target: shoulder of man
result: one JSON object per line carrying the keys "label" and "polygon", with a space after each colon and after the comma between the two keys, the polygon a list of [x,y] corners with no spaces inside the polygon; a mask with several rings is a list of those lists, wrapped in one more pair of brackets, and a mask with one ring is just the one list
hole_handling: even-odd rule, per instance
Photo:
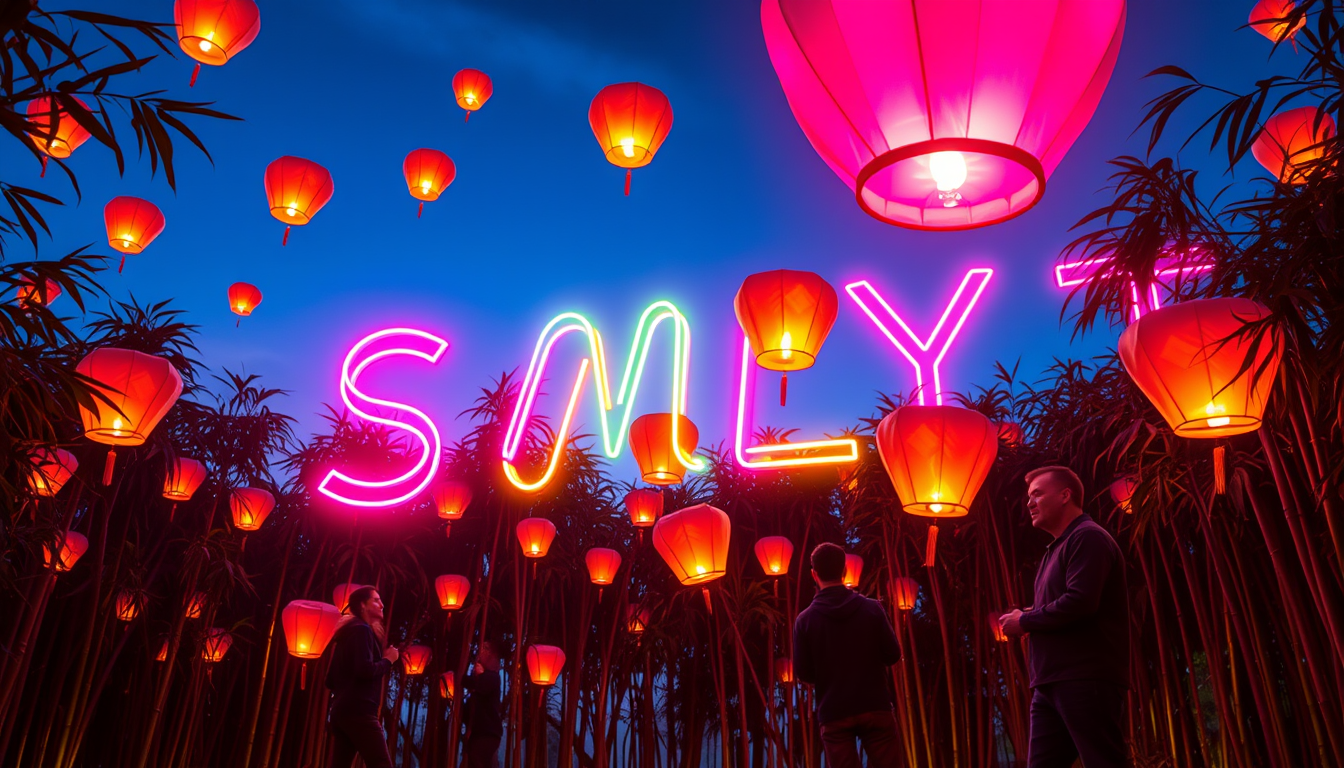
{"label": "shoulder of man", "polygon": [[1069,543],[1073,548],[1086,548],[1090,549],[1101,548],[1118,552],[1120,547],[1112,535],[1101,525],[1090,519],[1082,522],[1072,534]]}

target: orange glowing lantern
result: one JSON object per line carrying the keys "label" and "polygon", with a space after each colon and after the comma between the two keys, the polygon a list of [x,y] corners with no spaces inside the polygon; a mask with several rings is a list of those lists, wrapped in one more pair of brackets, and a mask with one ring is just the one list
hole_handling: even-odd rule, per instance
{"label": "orange glowing lantern", "polygon": [[1285,184],[1300,184],[1305,182],[1314,165],[1326,154],[1326,145],[1336,134],[1336,124],[1328,113],[1314,106],[1307,106],[1281,112],[1269,118],[1253,143],[1250,151],[1256,160]]}
{"label": "orange glowing lantern", "polygon": [[919,591],[919,585],[913,578],[905,577],[900,577],[894,580],[893,591],[896,607],[901,611],[909,611],[913,609],[917,602]]}
{"label": "orange glowing lantern", "polygon": [[842,581],[845,587],[852,589],[857,588],[860,582],[864,564],[863,558],[855,554],[846,554],[845,559],[845,569]]}
{"label": "orange glowing lantern", "polygon": [[205,593],[198,591],[193,593],[185,608],[185,618],[194,620],[200,618],[206,607],[207,597]]}
{"label": "orange glowing lantern", "polygon": [[301,669],[301,690],[306,688],[306,660],[320,658],[333,637],[341,616],[341,611],[334,605],[317,601],[293,600],[282,611],[282,626],[290,655],[304,660]]}
{"label": "orange glowing lantern", "polygon": [[626,615],[627,617],[627,629],[631,634],[640,635],[645,631],[651,619],[651,611],[647,608],[638,604],[627,605]]}
{"label": "orange glowing lantern", "polygon": [[202,653],[202,660],[210,664],[221,662],[232,645],[233,639],[231,633],[222,628],[215,627],[207,630],[203,638]]}
{"label": "orange glowing lantern", "polygon": [[262,300],[262,293],[255,285],[244,282],[237,282],[228,287],[228,298],[230,310],[240,318],[236,322],[236,327],[240,326],[241,318],[250,316]]}
{"label": "orange glowing lantern", "polygon": [[60,543],[59,557],[53,561],[52,552],[45,544],[43,548],[45,565],[52,568],[57,573],[69,572],[88,548],[88,541],[86,537],[74,531],[66,532]]}
{"label": "orange glowing lantern", "polygon": [[260,529],[276,504],[273,494],[264,489],[251,487],[241,487],[232,490],[230,494],[230,507],[235,528],[245,532],[252,532]]}
{"label": "orange glowing lantern", "polygon": [[627,169],[624,194],[629,195],[631,170],[650,163],[666,138],[673,122],[673,114],[667,97],[658,89],[641,83],[633,82],[608,85],[597,94],[590,105],[589,122],[595,136],[607,160],[618,167]]}
{"label": "orange glowing lantern", "polygon": [[1306,25],[1306,14],[1301,14],[1291,25],[1288,18],[1296,6],[1292,0],[1261,0],[1253,8],[1249,16],[1248,23],[1253,29],[1274,43],[1280,43],[1286,40],[1290,40]]}
{"label": "orange glowing lantern", "polygon": [[543,686],[551,686],[557,682],[561,673],[566,657],[564,651],[558,647],[547,645],[532,645],[527,648],[526,659],[529,672],[532,683]]}
{"label": "orange glowing lantern", "polygon": [[788,372],[806,369],[812,366],[837,317],[838,299],[834,288],[814,272],[781,269],[747,276],[736,295],[734,305],[737,318],[755,355],[756,363],[764,369],[782,372],[780,401],[783,406],[786,401]]}
{"label": "orange glowing lantern", "polygon": [[1138,484],[1137,478],[1132,475],[1124,475],[1111,483],[1108,488],[1109,493],[1112,499],[1122,510],[1126,514],[1133,513],[1132,498]]}
{"label": "orange glowing lantern", "polygon": [[164,637],[161,641],[160,647],[155,657],[155,662],[163,662],[167,660],[168,648],[168,639]]}
{"label": "orange glowing lantern", "polygon": [[128,590],[119,590],[115,599],[115,608],[117,619],[124,622],[130,622],[138,617],[140,610],[140,597],[138,593]]}
{"label": "orange glowing lantern", "polygon": [[80,411],[86,438],[110,446],[102,483],[110,486],[115,460],[115,446],[140,446],[176,401],[182,391],[182,379],[174,367],[165,359],[130,350],[105,347],[95,350],[83,358],[76,368],[76,372],[96,383],[90,384],[102,394],[92,410],[81,404]]}
{"label": "orange glowing lantern", "polygon": [[662,515],[663,507],[663,498],[661,493],[647,489],[635,489],[626,494],[625,499],[626,508],[633,525],[640,529],[652,527]]}
{"label": "orange glowing lantern", "polygon": [[1000,620],[1001,615],[997,613],[993,613],[988,617],[988,621],[993,637],[997,642],[1006,643],[1009,638],[1003,628]]}
{"label": "orange glowing lantern", "polygon": [[622,557],[618,551],[608,548],[595,547],[588,550],[585,555],[585,560],[592,584],[603,586],[613,583],[614,579],[620,568]]}
{"label": "orange glowing lantern", "polygon": [[286,245],[291,226],[308,224],[318,211],[329,202],[334,192],[334,183],[327,169],[313,161],[293,156],[283,156],[267,166],[264,180],[272,216],[287,224],[281,245]]}
{"label": "orange glowing lantern", "polygon": [[787,537],[781,536],[767,536],[758,540],[754,546],[755,553],[764,573],[769,576],[787,575],[793,552],[793,545]]}
{"label": "orange glowing lantern", "polygon": [[456,172],[455,165],[448,155],[438,150],[423,148],[414,150],[408,154],[403,163],[403,171],[411,196],[420,201],[417,218],[423,213],[424,202],[431,202],[436,200],[454,180]]}
{"label": "orange glowing lantern", "polygon": [[260,30],[260,16],[258,7],[253,0],[175,0],[174,15],[179,45],[186,54],[197,62],[188,87],[194,87],[201,65],[222,66],[253,42]]}
{"label": "orange glowing lantern", "polygon": [[453,574],[438,576],[435,581],[436,592],[442,609],[450,611],[456,611],[464,605],[472,584],[465,576]]}
{"label": "orange glowing lantern", "polygon": [[516,528],[516,533],[525,557],[532,558],[541,558],[546,555],[552,542],[556,535],[556,526],[547,519],[536,517],[529,517],[520,521]]}
{"label": "orange glowing lantern", "polygon": [[678,415],[675,431],[671,413],[654,413],[637,417],[629,428],[629,440],[631,451],[638,463],[643,481],[656,485],[664,486],[681,483],[687,468],[680,457],[693,455],[698,443],[698,430],[692,421],[684,415]]}
{"label": "orange glowing lantern", "polygon": [[57,448],[37,448],[31,458],[32,467],[28,476],[28,484],[31,491],[38,497],[54,497],[72,477],[78,466],[78,462],[74,455],[68,451]]}
{"label": "orange glowing lantern", "polygon": [[457,104],[467,111],[463,121],[468,121],[471,113],[480,109],[493,93],[493,87],[491,79],[484,73],[476,69],[464,68],[455,74],[452,81],[452,85]]}
{"label": "orange glowing lantern", "polygon": [[706,504],[699,504],[668,515],[659,520],[653,530],[653,544],[682,585],[698,585],[720,578],[726,573],[728,551],[731,533],[731,523],[726,512]]}
{"label": "orange glowing lantern", "polygon": [[432,493],[438,516],[446,522],[446,529],[447,535],[451,535],[451,526],[453,522],[462,518],[472,499],[472,491],[469,485],[463,482],[454,480],[444,480],[435,486]]}
{"label": "orange glowing lantern", "polygon": [[105,230],[111,247],[123,254],[118,272],[124,268],[125,256],[139,254],[165,230],[166,220],[159,208],[149,201],[129,196],[118,196],[109,201],[104,208]]}
{"label": "orange glowing lantern", "polygon": [[[63,94],[55,101],[44,95],[29,102],[26,109],[30,133],[38,149],[47,156],[59,159],[67,158],[82,144],[91,137],[90,133],[72,116],[60,102],[66,100],[72,100],[87,111],[89,106],[82,100],[70,94]],[[43,175],[46,168],[46,157],[43,157]]]}
{"label": "orange glowing lantern", "polygon": [[165,477],[163,492],[163,497],[174,502],[188,501],[203,482],[207,475],[207,471],[204,464],[193,459],[175,456]]}
{"label": "orange glowing lantern", "polygon": [[1003,446],[1010,449],[1015,449],[1021,446],[1023,441],[1023,431],[1020,425],[1014,422],[1002,422],[998,424],[998,437]]}
{"label": "orange glowing lantern", "polygon": [[54,280],[39,278],[40,282],[25,277],[21,281],[16,293],[17,303],[26,308],[33,308],[39,306],[48,306],[64,292]]}
{"label": "orange glowing lantern", "polygon": [[[966,516],[974,497],[985,480],[997,454],[999,430],[984,415],[968,409],[943,405],[907,405],[899,407],[886,416],[879,425],[876,436],[880,457],[906,513],[938,519]],[[929,529],[925,561],[931,567],[934,562],[938,529],[935,523]]]}
{"label": "orange glowing lantern", "polygon": [[781,684],[788,685],[792,684],[795,680],[793,670],[792,660],[787,657],[778,657],[775,663],[777,678]]}
{"label": "orange glowing lantern", "polygon": [[426,670],[431,657],[431,649],[427,646],[417,644],[406,647],[401,653],[400,657],[406,675],[416,675],[423,674]]}
{"label": "orange glowing lantern", "polygon": [[454,697],[455,693],[455,675],[453,671],[448,671],[441,674],[439,688],[440,696],[445,699],[450,699]]}
{"label": "orange glowing lantern", "polygon": [[339,610],[343,614],[348,611],[348,602],[350,594],[364,586],[359,584],[349,583],[340,583],[333,590],[333,597],[332,602]]}

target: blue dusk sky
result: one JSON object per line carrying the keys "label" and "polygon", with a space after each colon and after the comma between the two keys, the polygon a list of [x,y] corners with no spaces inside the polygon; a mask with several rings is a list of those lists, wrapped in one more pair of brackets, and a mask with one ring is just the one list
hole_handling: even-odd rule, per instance
{"label": "blue dusk sky", "polygon": [[[425,409],[451,441],[467,429],[457,415],[500,372],[525,367],[540,329],[559,311],[582,311],[604,331],[613,376],[619,378],[636,318],[655,299],[673,300],[689,318],[694,338],[688,415],[701,427],[702,445],[731,441],[738,333],[731,300],[746,274],[780,268],[817,271],[841,292],[840,316],[815,368],[790,377],[790,403],[782,410],[775,399],[775,373],[760,376],[756,422],[816,436],[852,425],[874,410],[876,392],[910,391],[913,372],[842,290],[854,279],[871,280],[918,331],[927,332],[968,268],[991,267],[995,275],[942,367],[946,388],[963,391],[992,383],[994,361],[1021,362],[1022,378],[1035,381],[1054,357],[1088,358],[1115,344],[1117,328],[1071,342],[1051,272],[1076,220],[1104,202],[1109,158],[1145,152],[1147,133],[1134,134],[1144,103],[1173,84],[1142,75],[1163,64],[1177,64],[1224,87],[1247,91],[1255,79],[1298,66],[1287,47],[1269,60],[1270,44],[1244,25],[1251,0],[1132,0],[1118,65],[1094,118],[1051,178],[1042,203],[1017,220],[970,232],[924,234],[880,223],[859,210],[849,189],[820,160],[794,121],[767,55],[754,0],[541,3],[510,0],[261,1],[261,35],[225,68],[205,67],[195,88],[187,90],[191,61],[161,57],[122,87],[208,102],[244,121],[194,121],[215,163],[180,141],[176,195],[140,161],[119,178],[111,153],[90,141],[70,160],[82,183],[83,202],[49,214],[55,237],[37,255],[48,259],[91,242],[107,253],[102,206],[116,194],[146,197],[165,211],[168,228],[145,252],[104,277],[113,299],[172,300],[199,328],[200,359],[211,368],[262,374],[262,383],[291,392],[279,408],[299,418],[301,435],[321,427],[322,403],[337,403],[340,360],[360,337],[377,329],[408,325],[443,335],[453,345],[438,365],[389,361],[367,375],[367,390]],[[642,81],[666,92],[676,115],[670,135],[651,166],[635,171],[631,197],[622,196],[623,171],[606,163],[585,118],[590,100],[605,84]],[[283,225],[269,215],[262,182],[266,164],[283,155],[307,157],[329,168],[336,184],[333,200],[281,248]],[[421,146],[444,150],[457,163],[457,180],[418,220],[400,170],[406,153]],[[451,75],[463,66],[481,69],[494,79],[494,98],[466,123],[451,94]],[[635,413],[667,410],[669,342],[658,340]],[[74,199],[61,173],[42,179],[12,146],[5,153],[6,179]],[[227,307],[226,287],[239,280],[257,284],[265,301],[238,329]],[[172,0],[99,0],[97,10],[171,22]],[[1194,142],[1181,161],[1204,172],[1206,190],[1228,183],[1204,142]],[[570,381],[583,348],[573,336],[557,352],[552,394]],[[591,386],[580,414],[587,432],[597,429]],[[1173,130],[1180,137],[1205,113],[1198,103]],[[1246,183],[1261,171],[1249,158],[1234,181]],[[616,476],[633,479],[633,461],[622,456]],[[541,412],[558,415],[561,397],[541,400]]]}

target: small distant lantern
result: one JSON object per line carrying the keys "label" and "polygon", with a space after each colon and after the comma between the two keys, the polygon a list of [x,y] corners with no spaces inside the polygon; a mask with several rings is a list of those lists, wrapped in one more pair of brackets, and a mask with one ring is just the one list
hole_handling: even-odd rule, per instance
{"label": "small distant lantern", "polygon": [[778,657],[775,662],[777,679],[782,685],[789,685],[795,682],[792,660],[787,657]]}
{"label": "small distant lantern", "polygon": [[204,636],[202,650],[202,661],[211,664],[216,664],[223,660],[233,642],[233,637],[230,632],[222,628],[215,627],[207,630]]}
{"label": "small distant lantern", "polygon": [[129,196],[118,196],[109,201],[104,209],[105,228],[110,246],[122,254],[118,273],[124,268],[125,256],[139,254],[164,231],[166,224],[165,217],[159,208],[149,201]]}
{"label": "small distant lantern", "polygon": [[86,537],[79,533],[71,531],[66,533],[60,541],[59,548],[59,556],[53,561],[52,552],[45,544],[43,548],[45,565],[51,568],[57,573],[69,572],[88,548],[88,541]]}
{"label": "small distant lantern", "polygon": [[283,156],[267,166],[264,179],[271,215],[287,225],[281,245],[286,245],[291,225],[306,225],[330,200],[334,192],[334,183],[328,170],[314,161],[292,156]]}
{"label": "small distant lantern", "polygon": [[1006,643],[1009,638],[1002,626],[1000,619],[1000,614],[992,613],[988,618],[988,622],[993,636],[996,641],[1002,643]]}
{"label": "small distant lantern", "polygon": [[1015,449],[1021,447],[1023,440],[1023,431],[1020,425],[1014,422],[1002,422],[998,424],[998,437],[1003,446],[1009,449]]}
{"label": "small distant lantern", "polygon": [[917,602],[919,591],[919,585],[913,578],[905,577],[900,577],[894,580],[893,594],[896,606],[901,611],[912,611]]}
{"label": "small distant lantern", "polygon": [[260,529],[276,504],[273,494],[264,489],[251,487],[241,487],[232,490],[230,496],[230,507],[235,528],[245,532],[252,532]]}
{"label": "small distant lantern", "polygon": [[437,200],[453,181],[456,173],[455,165],[448,155],[438,150],[422,148],[414,150],[408,154],[403,163],[403,171],[411,196],[420,201],[417,217],[422,216],[424,203]]}
{"label": "small distant lantern", "polygon": [[527,648],[526,657],[527,665],[532,683],[543,686],[551,686],[557,682],[561,673],[566,657],[564,651],[559,647],[548,645],[532,645]]}
{"label": "small distant lantern", "polygon": [[139,595],[133,591],[127,590],[120,590],[117,594],[115,600],[115,608],[117,619],[124,622],[130,622],[137,618],[140,612]]}
{"label": "small distant lantern", "polygon": [[476,69],[464,68],[455,74],[452,81],[452,86],[457,104],[466,111],[464,122],[468,121],[471,113],[480,109],[493,93],[493,87],[492,82],[488,75]]}
{"label": "small distant lantern", "polygon": [[1291,0],[1261,0],[1253,8],[1248,19],[1248,24],[1257,32],[1276,44],[1293,38],[1306,25],[1306,15],[1302,14],[1292,24],[1287,20],[1297,5]]}
{"label": "small distant lantern", "polygon": [[699,504],[665,516],[655,525],[652,535],[654,546],[682,585],[699,585],[722,577],[726,574],[728,550],[731,534],[731,522],[726,512],[706,504]]}
{"label": "small distant lantern", "polygon": [[1138,484],[1137,476],[1127,474],[1113,481],[1108,488],[1111,498],[1122,510],[1126,514],[1133,513],[1132,498]]}
{"label": "small distant lantern", "polygon": [[1336,134],[1336,125],[1329,113],[1314,106],[1305,106],[1278,113],[1267,120],[1251,147],[1251,153],[1258,162],[1284,184],[1301,184],[1306,182],[1312,165],[1326,155],[1326,145]]}
{"label": "small distant lantern", "polygon": [[192,595],[186,606],[185,613],[185,618],[193,620],[200,618],[205,610],[207,601],[207,596],[204,592],[196,591]]}
{"label": "small distant lantern", "polygon": [[431,650],[428,646],[420,645],[412,645],[405,648],[401,653],[400,657],[406,675],[416,675],[423,674],[427,668],[431,657]]}
{"label": "small distant lantern", "polygon": [[332,604],[335,605],[342,614],[348,612],[348,603],[350,594],[364,586],[359,584],[349,583],[339,583],[333,590],[333,595]]}
{"label": "small distant lantern", "polygon": [[520,521],[516,528],[516,534],[525,557],[532,558],[540,558],[545,557],[556,534],[556,526],[545,518],[529,517]]}
{"label": "small distant lantern", "polygon": [[318,601],[296,600],[286,605],[282,613],[282,626],[290,655],[304,660],[301,669],[301,690],[306,689],[306,660],[320,658],[333,637],[340,621],[341,611],[334,605]]}
{"label": "small distant lantern", "polygon": [[16,300],[23,308],[34,308],[40,306],[48,306],[60,296],[63,292],[59,285],[52,279],[40,278],[36,281],[30,278],[22,278],[16,293]]}
{"label": "small distant lantern", "polygon": [[262,293],[255,285],[244,282],[236,282],[228,288],[228,298],[230,310],[239,317],[235,325],[239,327],[242,317],[249,317],[262,301]]}
{"label": "small distant lantern", "polygon": [[602,586],[612,584],[620,568],[622,558],[619,552],[609,548],[596,547],[588,550],[585,555],[585,560],[592,584]]}
{"label": "small distant lantern", "polygon": [[438,516],[446,522],[447,535],[451,535],[451,526],[453,522],[461,519],[472,500],[472,491],[470,486],[463,482],[455,480],[446,480],[438,483],[434,488],[432,493]]}
{"label": "small distant lantern", "polygon": [[435,581],[435,588],[441,608],[448,611],[455,611],[463,607],[471,588],[471,582],[464,576],[455,574],[439,575]]}
{"label": "small distant lantern", "polygon": [[627,621],[627,629],[631,634],[640,635],[645,631],[651,619],[651,611],[642,605],[638,604],[627,605],[626,613]]}
{"label": "small distant lantern", "polygon": [[837,317],[838,299],[835,289],[820,276],[812,272],[781,269],[747,276],[734,299],[735,313],[759,366],[769,370],[782,372],[780,401],[782,406],[786,401],[788,372],[811,368]]}
{"label": "small distant lantern", "polygon": [[184,457],[175,457],[170,464],[165,477],[163,492],[163,497],[174,502],[189,501],[208,475],[204,464],[196,460]]}
{"label": "small distant lantern", "polygon": [[663,495],[657,491],[646,489],[635,489],[625,495],[625,505],[633,525],[640,529],[652,527],[663,513]]}
{"label": "small distant lantern", "polygon": [[787,575],[794,548],[790,540],[783,536],[767,536],[758,540],[754,546],[755,553],[764,573],[769,576]]}
{"label": "small distant lantern", "polygon": [[635,419],[629,429],[630,447],[640,469],[642,479],[651,484],[663,486],[680,483],[683,479],[687,468],[682,458],[693,454],[698,443],[698,430],[692,421],[684,415],[678,415],[675,426],[672,413],[656,413],[643,415]]}
{"label": "small distant lantern", "polygon": [[852,589],[857,588],[860,582],[864,565],[864,561],[862,557],[856,554],[846,554],[845,559],[845,569],[842,581],[845,587]]}
{"label": "small distant lantern", "polygon": [[91,409],[81,404],[80,409],[85,436],[93,441],[111,446],[104,469],[103,485],[110,485],[115,461],[115,446],[140,446],[178,398],[182,390],[182,378],[166,359],[130,350],[102,346],[85,356],[76,367],[76,372],[92,380],[102,396]]}
{"label": "small distant lantern", "polygon": [[253,42],[260,30],[260,14],[256,3],[251,0],[175,0],[174,15],[178,40],[182,51],[197,62],[188,86],[193,88],[202,64],[222,66]]}
{"label": "small distant lantern", "polygon": [[450,699],[454,697],[455,693],[455,675],[453,671],[446,671],[440,677],[439,691],[441,698]]}
{"label": "small distant lantern", "polygon": [[37,448],[31,458],[32,468],[29,472],[28,479],[29,488],[36,496],[48,498],[56,495],[73,476],[78,467],[78,461],[71,452],[57,448]]}
{"label": "small distant lantern", "polygon": [[[60,103],[46,96],[41,96],[30,101],[26,109],[28,122],[31,127],[30,134],[39,150],[46,156],[62,159],[68,158],[76,149],[92,136]],[[88,105],[78,97],[63,93],[59,99],[69,99],[88,110]],[[46,157],[43,161],[43,175],[46,168]]]}
{"label": "small distant lantern", "polygon": [[168,640],[165,636],[161,641],[158,652],[155,657],[155,662],[164,662],[167,660],[168,646]]}
{"label": "small distant lantern", "polygon": [[626,170],[625,195],[629,195],[632,169],[650,164],[672,127],[673,115],[670,103],[665,94],[656,88],[641,83],[631,82],[610,85],[602,89],[594,98],[590,106],[589,115],[590,126],[608,162]]}

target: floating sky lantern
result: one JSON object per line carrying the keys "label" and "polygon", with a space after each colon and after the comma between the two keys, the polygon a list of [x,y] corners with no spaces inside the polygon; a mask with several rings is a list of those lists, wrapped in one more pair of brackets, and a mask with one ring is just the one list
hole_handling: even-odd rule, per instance
{"label": "floating sky lantern", "polygon": [[124,589],[117,592],[115,599],[115,609],[117,620],[129,623],[138,617],[140,610],[140,597],[138,593]]}
{"label": "floating sky lantern", "polygon": [[258,7],[253,0],[175,0],[174,15],[179,45],[186,54],[197,62],[188,86],[194,86],[202,64],[222,66],[253,42],[260,30],[260,16]]}
{"label": "floating sky lantern", "polygon": [[1090,119],[1111,76],[1119,50],[1126,14],[1126,0],[1051,3],[1048,12],[1032,12],[1013,2],[956,3],[931,0],[871,0],[858,4],[828,0],[767,0],[761,4],[762,26],[769,56],[797,122],[819,155],[853,191],[860,208],[881,221],[915,229],[952,230],[990,225],[1020,215],[1040,200],[1047,180]]}
{"label": "floating sky lantern", "polygon": [[793,543],[785,536],[767,536],[759,539],[755,544],[754,551],[764,573],[769,576],[787,575],[793,552]]}
{"label": "floating sky lantern", "polygon": [[431,649],[426,645],[408,645],[401,653],[400,657],[406,675],[416,675],[423,674],[427,668],[431,657]]}
{"label": "floating sky lantern", "polygon": [[470,486],[462,481],[452,480],[444,480],[434,486],[432,493],[438,516],[445,521],[447,534],[451,535],[451,526],[454,521],[461,519],[470,504],[472,497],[472,491]]}
{"label": "floating sky lantern", "polygon": [[71,452],[58,448],[37,448],[31,458],[32,467],[28,476],[28,486],[35,496],[48,498],[55,496],[73,476],[78,467],[78,461]]}
{"label": "floating sky lantern", "polygon": [[455,676],[453,671],[446,671],[440,677],[440,681],[439,690],[441,698],[450,699],[454,697],[455,693]]}
{"label": "floating sky lantern", "polygon": [[542,686],[551,686],[557,682],[561,673],[566,657],[564,651],[560,648],[555,646],[538,644],[529,646],[526,653],[526,659],[530,677],[532,683]]}
{"label": "floating sky lantern", "polygon": [[403,171],[411,196],[420,201],[417,218],[423,213],[424,202],[436,201],[453,181],[456,173],[455,165],[448,155],[438,150],[422,148],[414,150],[408,154],[403,163]]}
{"label": "floating sky lantern", "polygon": [[620,568],[622,558],[619,552],[609,548],[596,547],[588,550],[585,554],[585,560],[591,583],[601,586],[612,584]]}
{"label": "floating sky lantern", "polygon": [[662,515],[663,507],[663,495],[657,491],[646,489],[635,489],[626,494],[625,499],[626,508],[632,523],[638,529],[652,527]]}
{"label": "floating sky lantern", "polygon": [[281,245],[286,245],[291,226],[308,224],[319,210],[329,202],[334,192],[334,183],[327,169],[313,161],[293,156],[284,156],[270,163],[266,169],[264,181],[272,217],[287,224]]}
{"label": "floating sky lantern", "polygon": [[1283,183],[1290,184],[1305,183],[1314,163],[1325,155],[1327,144],[1336,134],[1336,124],[1328,113],[1314,106],[1307,106],[1281,112],[1269,118],[1253,143],[1250,151],[1256,160]]}
{"label": "floating sky lantern", "polygon": [[842,581],[845,587],[852,589],[856,589],[860,582],[864,565],[864,561],[862,557],[856,554],[846,554],[845,559],[845,569]]}
{"label": "floating sky lantern", "polygon": [[700,585],[722,577],[726,573],[728,549],[731,535],[731,525],[728,515],[721,510],[706,504],[699,504],[665,516],[655,525],[652,535],[654,546],[682,585]]}
{"label": "floating sky lantern", "polygon": [[115,447],[142,445],[159,422],[177,400],[182,390],[182,378],[166,359],[130,350],[103,346],[86,355],[76,367],[76,372],[97,383],[92,384],[102,395],[92,410],[81,403],[80,408],[85,436],[93,441],[111,446],[104,469],[103,484],[110,485],[115,462]]}
{"label": "floating sky lantern", "polygon": [[648,625],[651,620],[651,611],[646,607],[640,604],[632,604],[627,606],[626,612],[627,624],[627,631],[635,635],[640,635],[646,630]]}
{"label": "floating sky lantern", "polygon": [[215,664],[221,662],[231,647],[233,641],[233,637],[230,632],[222,628],[215,627],[208,629],[205,633],[202,646],[202,660],[209,664]]}
{"label": "floating sky lantern", "polygon": [[334,605],[318,601],[293,600],[282,611],[282,626],[290,655],[304,660],[301,669],[301,690],[306,688],[306,660],[320,658],[333,637],[341,616],[341,611]]}
{"label": "floating sky lantern", "polygon": [[907,577],[899,577],[894,580],[893,587],[893,594],[896,606],[901,611],[909,611],[913,609],[917,602],[919,591],[918,583],[914,579]]}
{"label": "floating sky lantern", "polygon": [[532,558],[541,558],[546,555],[552,542],[556,535],[556,526],[545,518],[535,517],[529,517],[520,521],[516,528],[516,534],[525,557]]}
{"label": "floating sky lantern", "polygon": [[634,82],[609,85],[601,90],[592,101],[589,112],[590,126],[607,160],[618,167],[627,169],[624,194],[629,195],[632,169],[644,166],[650,163],[666,138],[673,122],[673,114],[667,97],[658,89],[641,83]]}
{"label": "floating sky lantern", "polygon": [[[31,135],[37,148],[43,153],[41,175],[45,175],[47,156],[62,159],[67,158],[81,145],[92,136],[59,102],[43,95],[29,102],[26,109]],[[59,98],[72,100],[88,111],[88,105],[82,100],[70,94],[64,94]]]}
{"label": "floating sky lantern", "polygon": [[833,287],[814,272],[781,269],[747,276],[736,295],[734,305],[738,321],[754,354],[757,365],[770,370],[782,372],[780,401],[782,406],[786,401],[788,372],[810,368],[815,362],[821,347],[835,322],[838,309],[838,296]]}
{"label": "floating sky lantern", "polygon": [[795,681],[792,660],[787,657],[779,657],[775,661],[776,676],[779,682],[784,685],[790,685]]}
{"label": "floating sky lantern", "polygon": [[641,479],[651,484],[663,486],[680,483],[685,475],[686,469],[673,447],[674,443],[680,447],[681,454],[688,456],[694,453],[698,442],[698,430],[692,421],[680,413],[674,423],[672,413],[655,413],[642,415],[633,421],[629,429],[629,445],[641,472]]}
{"label": "floating sky lantern", "polygon": [[236,327],[240,326],[241,318],[250,316],[262,300],[262,293],[255,285],[244,282],[236,282],[228,288],[228,298],[230,310],[240,318],[236,322]]}
{"label": "floating sky lantern", "polygon": [[480,109],[493,93],[493,87],[491,79],[484,73],[476,69],[464,68],[455,74],[452,81],[452,85],[457,104],[467,111],[463,121],[468,121],[471,113]]}
{"label": "floating sky lantern", "polygon": [[1257,32],[1276,44],[1293,38],[1306,25],[1306,14],[1300,15],[1295,22],[1290,23],[1287,19],[1297,5],[1291,0],[1260,0],[1253,8],[1248,19],[1248,24]]}
{"label": "floating sky lantern", "polygon": [[173,502],[169,513],[171,522],[177,503],[190,500],[207,476],[207,470],[204,464],[193,459],[182,457],[174,457],[170,464],[164,479],[163,496]]}
{"label": "floating sky lantern", "polygon": [[[906,513],[938,519],[965,516],[975,495],[986,478],[997,454],[998,439],[996,426],[980,413],[961,407],[908,405],[899,407],[886,416],[879,425],[876,437],[881,459]],[[936,524],[929,527],[925,564],[933,565],[938,530]]]}
{"label": "floating sky lantern", "polygon": [[237,529],[246,532],[259,530],[275,506],[275,496],[265,489],[253,487],[240,487],[231,490],[229,502],[234,524]]}
{"label": "floating sky lantern", "polygon": [[164,662],[167,660],[168,646],[168,640],[166,637],[161,639],[159,649],[155,657],[155,662]]}
{"label": "floating sky lantern", "polygon": [[455,611],[463,607],[471,587],[471,582],[464,576],[455,574],[439,575],[435,581],[435,588],[441,608],[448,611]]}
{"label": "floating sky lantern", "polygon": [[43,548],[45,565],[58,573],[68,572],[72,569],[79,559],[88,550],[88,539],[80,533],[69,531],[59,541],[59,556],[53,561],[52,552],[45,544]]}
{"label": "floating sky lantern", "polygon": [[332,604],[336,606],[341,613],[346,613],[348,609],[348,602],[350,594],[364,586],[359,584],[342,582],[333,589],[333,595]]}
{"label": "floating sky lantern", "polygon": [[124,268],[125,256],[139,254],[164,231],[166,223],[165,217],[159,208],[149,201],[129,196],[118,196],[109,201],[104,208],[104,217],[106,232],[110,246],[122,254],[118,273]]}
{"label": "floating sky lantern", "polygon": [[48,306],[60,296],[63,292],[59,285],[53,280],[39,277],[37,281],[25,277],[21,281],[16,292],[16,299],[19,304],[27,309],[39,306]]}
{"label": "floating sky lantern", "polygon": [[207,596],[204,592],[196,591],[192,595],[186,606],[184,613],[185,618],[193,620],[200,618],[204,612],[207,605]]}
{"label": "floating sky lantern", "polygon": [[1132,505],[1132,498],[1138,484],[1137,476],[1126,474],[1112,482],[1107,488],[1112,499],[1122,510],[1126,514],[1131,514],[1133,510]]}

